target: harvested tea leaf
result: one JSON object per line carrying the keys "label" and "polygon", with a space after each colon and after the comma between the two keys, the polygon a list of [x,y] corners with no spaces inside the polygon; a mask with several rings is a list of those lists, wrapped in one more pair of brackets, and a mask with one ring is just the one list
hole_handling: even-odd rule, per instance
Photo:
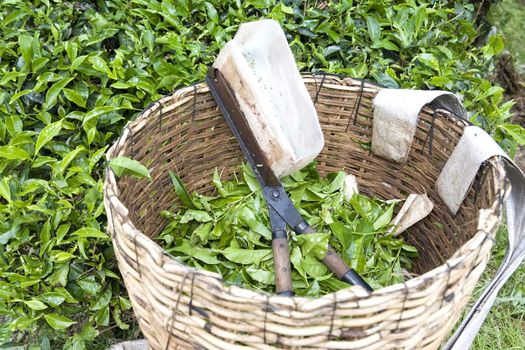
{"label": "harvested tea leaf", "polygon": [[179,198],[187,208],[192,208],[194,207],[181,179],[173,172],[169,170],[169,175],[175,188],[175,190]]}
{"label": "harvested tea leaf", "polygon": [[139,162],[133,159],[123,156],[111,159],[110,164],[111,168],[117,177],[118,176],[131,175],[138,178],[145,178],[152,179],[147,168]]}
{"label": "harvested tea leaf", "polygon": [[[289,245],[294,293],[304,296],[317,296],[348,287],[346,283],[339,281],[320,260],[325,256],[327,244],[331,244],[350,267],[357,270],[375,289],[403,281],[407,270],[411,268],[411,258],[417,256],[417,249],[388,232],[397,200],[385,201],[370,198],[355,192],[349,197],[345,189],[346,174],[342,171],[320,178],[313,163],[300,171],[282,179],[283,185],[301,214],[318,232],[313,234],[300,235],[290,232]],[[248,166],[243,165],[240,170],[241,176],[234,176],[232,180],[224,181],[217,170],[211,180],[216,189],[214,197],[195,193],[189,194],[178,176],[169,172],[180,201],[175,212],[166,211],[161,214],[170,221],[158,238],[163,241],[166,251],[189,266],[220,273],[226,283],[274,293],[275,281],[267,205],[254,175]]]}

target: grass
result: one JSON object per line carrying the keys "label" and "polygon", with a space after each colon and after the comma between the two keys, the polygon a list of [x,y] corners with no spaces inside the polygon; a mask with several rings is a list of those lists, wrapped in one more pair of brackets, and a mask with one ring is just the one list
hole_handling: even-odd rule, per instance
{"label": "grass", "polygon": [[[525,349],[525,265],[522,264],[501,290],[495,304],[476,338],[472,348],[474,350],[505,349]],[[492,25],[496,26],[503,35],[505,40],[505,45],[514,58],[518,70],[523,76],[525,72],[525,31],[522,26],[525,21],[525,0],[502,0],[492,5],[488,19]],[[505,253],[507,232],[503,226],[498,233],[496,242],[489,265],[478,283],[473,300],[479,295],[496,271]]]}
{"label": "grass", "polygon": [[[511,349],[525,349],[525,266],[521,266],[506,283],[500,292],[495,304],[490,312],[475,341],[472,347],[473,350]],[[472,300],[476,300],[477,296],[483,291],[496,271],[503,258],[507,244],[507,231],[505,227],[502,227],[497,234],[496,244],[492,252],[492,257],[486,270],[481,277]]]}

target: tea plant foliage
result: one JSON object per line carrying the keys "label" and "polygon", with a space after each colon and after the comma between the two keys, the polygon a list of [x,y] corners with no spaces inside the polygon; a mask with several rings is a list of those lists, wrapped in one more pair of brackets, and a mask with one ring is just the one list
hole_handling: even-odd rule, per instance
{"label": "tea plant foliage", "polygon": [[[498,34],[479,41],[474,24],[475,6],[466,1],[395,1],[383,0],[316,2],[261,0],[238,1],[136,0],[122,1],[0,0],[0,319],[0,344],[32,344],[43,349],[56,348],[82,349],[101,332],[117,332],[129,327],[131,310],[116,264],[109,236],[105,233],[106,219],[102,202],[102,189],[106,150],[118,137],[124,125],[152,102],[175,89],[203,78],[206,70],[224,43],[234,35],[240,23],[261,18],[272,18],[282,23],[300,69],[304,71],[320,70],[373,80],[389,87],[398,87],[453,90],[463,96],[472,121],[484,127],[509,151],[525,141],[524,129],[508,123],[510,102],[503,102],[503,90],[488,81],[495,57],[503,50],[503,42]],[[122,170],[145,172],[135,164],[120,164]]]}

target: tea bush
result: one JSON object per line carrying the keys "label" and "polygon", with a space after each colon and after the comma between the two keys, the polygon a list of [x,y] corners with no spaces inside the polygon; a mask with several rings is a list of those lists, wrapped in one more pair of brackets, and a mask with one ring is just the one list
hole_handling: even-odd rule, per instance
{"label": "tea bush", "polygon": [[390,87],[446,89],[462,95],[473,122],[482,126],[512,154],[518,143],[525,143],[523,128],[508,123],[510,102],[503,102],[503,90],[489,81],[495,56],[504,49],[500,35],[478,38],[475,25],[476,7],[468,1],[398,1],[382,0],[314,2],[262,0],[236,1],[143,0],[77,1],[49,0],[0,0],[0,209],[0,322],[0,344],[30,344],[37,349],[59,348],[82,349],[101,333],[129,327],[131,310],[117,268],[110,240],[105,232],[106,222],[102,201],[102,188],[105,150],[118,136],[125,124],[153,101],[177,88],[201,80],[222,45],[234,35],[239,23],[265,17],[282,23],[301,71],[321,70],[373,80]]}

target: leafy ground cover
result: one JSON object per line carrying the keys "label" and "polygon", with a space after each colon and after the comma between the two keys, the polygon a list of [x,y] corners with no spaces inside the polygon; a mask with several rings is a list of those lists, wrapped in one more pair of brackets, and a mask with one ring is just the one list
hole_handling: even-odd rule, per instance
{"label": "leafy ground cover", "polygon": [[478,7],[468,1],[399,1],[379,0],[326,2],[255,0],[230,2],[216,1],[135,0],[125,1],[0,0],[0,199],[0,318],[0,344],[31,344],[34,349],[57,349],[103,348],[109,342],[103,339],[129,338],[137,335],[122,282],[119,277],[110,241],[105,232],[106,219],[102,203],[102,185],[105,150],[118,136],[124,125],[153,101],[179,87],[203,78],[206,66],[212,62],[219,49],[235,32],[239,23],[268,16],[282,23],[299,66],[303,71],[320,70],[374,80],[386,86],[451,90],[463,96],[472,121],[482,126],[512,154],[518,143],[525,143],[524,129],[508,122],[512,102],[503,102],[503,89],[492,84],[488,78],[493,69],[494,59],[503,49],[503,41],[498,34],[479,39],[474,23]]}
{"label": "leafy ground cover", "polygon": [[525,40],[525,32],[523,29],[523,23],[525,19],[525,3],[521,0],[501,0],[493,5],[490,9],[487,19],[489,23],[497,28],[501,32],[505,39],[505,47],[511,52],[514,57],[514,61],[517,66],[519,72],[523,75],[525,74],[525,48],[523,44]]}

